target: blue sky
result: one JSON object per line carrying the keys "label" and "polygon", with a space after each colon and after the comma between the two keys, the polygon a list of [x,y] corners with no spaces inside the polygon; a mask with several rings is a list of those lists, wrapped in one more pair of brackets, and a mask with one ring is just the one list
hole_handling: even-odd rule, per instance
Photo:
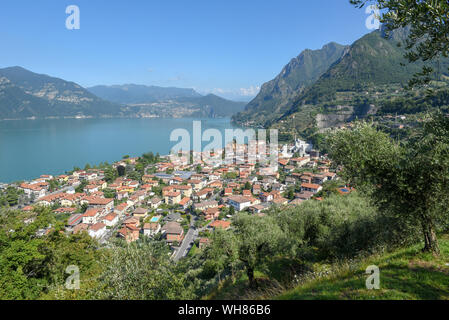
{"label": "blue sky", "polygon": [[[364,24],[369,14],[350,5],[348,0],[267,0],[263,1],[243,0],[178,0],[108,0],[38,0],[2,0],[0,4],[0,67],[19,65],[35,72],[47,74],[76,82],[84,86],[132,83],[193,88],[202,93],[213,92],[232,98],[242,98],[246,95],[254,94],[256,88],[275,77],[288,62],[306,48],[317,49],[331,41],[349,44],[370,31]],[[65,12],[67,5],[77,5],[80,10],[80,30],[69,30],[64,26],[67,16]]]}

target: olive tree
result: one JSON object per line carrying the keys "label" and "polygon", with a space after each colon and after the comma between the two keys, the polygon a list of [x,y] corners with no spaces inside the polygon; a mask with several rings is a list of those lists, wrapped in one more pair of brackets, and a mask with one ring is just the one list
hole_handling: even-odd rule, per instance
{"label": "olive tree", "polygon": [[342,174],[352,183],[357,186],[369,184],[374,188],[372,194],[380,208],[387,209],[405,222],[413,224],[419,223],[421,227],[425,245],[424,250],[439,254],[439,249],[436,234],[436,227],[439,222],[447,217],[447,209],[449,205],[449,196],[447,192],[449,188],[449,119],[439,114],[426,119],[422,129],[404,147],[395,142],[385,133],[376,130],[372,125],[364,123],[358,125],[352,130],[340,130],[332,134],[329,138],[331,158],[344,168]]}
{"label": "olive tree", "polygon": [[[411,62],[421,61],[427,62],[440,57],[440,56],[447,57],[449,52],[449,2],[446,0],[350,0],[351,3],[360,8],[366,5],[376,5],[380,10],[381,14],[379,18],[380,22],[383,23],[387,31],[391,31],[400,28],[410,27],[410,33],[408,38],[405,42],[405,47],[407,51],[406,58]],[[433,69],[428,66],[424,66],[422,72],[416,74],[410,82],[411,87],[412,85],[426,83],[430,81],[429,75],[432,73]]]}

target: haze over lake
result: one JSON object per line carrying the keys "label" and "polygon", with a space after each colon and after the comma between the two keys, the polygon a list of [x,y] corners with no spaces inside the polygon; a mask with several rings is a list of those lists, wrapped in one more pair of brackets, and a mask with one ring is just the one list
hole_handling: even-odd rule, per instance
{"label": "haze over lake", "polygon": [[8,182],[33,179],[43,174],[50,174],[55,175],[62,174],[76,166],[83,168],[88,163],[92,165],[107,161],[111,163],[121,159],[124,155],[139,156],[146,152],[160,153],[162,155],[168,154],[170,150],[177,142],[170,142],[170,135],[173,130],[179,128],[187,129],[192,134],[193,120],[201,120],[202,131],[211,128],[219,129],[224,136],[224,129],[235,128],[228,118],[212,119],[164,119],[160,118],[144,119],[60,119],[42,120],[0,121],[0,182]]}

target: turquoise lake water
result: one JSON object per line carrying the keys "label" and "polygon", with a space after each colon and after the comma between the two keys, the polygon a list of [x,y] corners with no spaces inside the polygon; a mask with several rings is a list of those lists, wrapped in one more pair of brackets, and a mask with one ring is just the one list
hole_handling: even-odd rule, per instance
{"label": "turquoise lake water", "polygon": [[76,166],[83,168],[88,163],[92,165],[106,161],[110,163],[121,159],[123,155],[138,156],[150,151],[154,153],[158,152],[162,155],[169,153],[171,148],[175,146],[177,142],[170,142],[170,134],[174,129],[183,128],[188,130],[192,134],[194,120],[201,121],[202,131],[211,128],[219,129],[224,136],[224,129],[236,128],[230,124],[230,119],[168,119],[155,118],[151,119],[60,119],[42,120],[0,121],[0,182],[9,182],[32,179],[38,177],[42,174],[62,174]]}

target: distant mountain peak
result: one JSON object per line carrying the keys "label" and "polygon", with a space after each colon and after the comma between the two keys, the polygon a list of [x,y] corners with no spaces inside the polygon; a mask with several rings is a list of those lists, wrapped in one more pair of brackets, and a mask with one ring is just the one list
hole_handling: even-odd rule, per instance
{"label": "distant mountain peak", "polygon": [[315,50],[307,49],[301,52],[298,56],[291,59],[289,63],[285,65],[277,77],[270,81],[263,84],[259,93],[246,107],[245,111],[235,116],[234,119],[238,119],[239,122],[248,122],[273,119],[284,112],[288,107],[288,103],[298,95],[308,86],[313,83],[334,63],[343,55],[348,46],[341,45],[335,42],[331,42],[326,44],[320,49]]}

